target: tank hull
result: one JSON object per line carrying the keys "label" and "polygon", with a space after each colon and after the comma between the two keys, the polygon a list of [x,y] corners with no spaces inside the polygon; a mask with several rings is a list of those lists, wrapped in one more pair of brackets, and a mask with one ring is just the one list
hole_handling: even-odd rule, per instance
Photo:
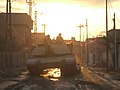
{"label": "tank hull", "polygon": [[40,45],[33,49],[33,50],[31,54],[31,58],[27,60],[27,66],[29,71],[31,75],[39,75],[44,69],[53,68],[60,68],[61,70],[61,72],[63,76],[67,75],[71,75],[76,74],[77,70],[76,61],[74,54],[70,51],[65,43],[61,43],[49,42],[50,43],[38,44]]}
{"label": "tank hull", "polygon": [[38,58],[33,58],[27,61],[27,67],[31,75],[40,75],[44,69],[53,68],[60,68],[61,70],[61,72],[62,76],[69,75],[77,74],[75,73],[78,71],[76,66],[76,62],[75,58],[73,54],[68,54],[70,55],[55,56]]}

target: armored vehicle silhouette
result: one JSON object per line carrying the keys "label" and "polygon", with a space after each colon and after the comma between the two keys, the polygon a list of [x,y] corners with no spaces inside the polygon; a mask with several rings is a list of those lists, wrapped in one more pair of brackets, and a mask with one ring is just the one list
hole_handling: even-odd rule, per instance
{"label": "armored vehicle silhouette", "polygon": [[64,42],[60,42],[60,43],[56,41],[52,41],[48,42],[46,44],[46,42],[42,44],[40,44],[32,50],[31,57],[31,58],[27,60],[27,67],[30,73],[30,75],[34,76],[36,75],[40,75],[43,71],[44,69],[51,68],[60,68],[61,72],[61,75],[64,76],[70,76],[75,75],[79,72],[80,72],[76,64],[76,60],[74,55]]}

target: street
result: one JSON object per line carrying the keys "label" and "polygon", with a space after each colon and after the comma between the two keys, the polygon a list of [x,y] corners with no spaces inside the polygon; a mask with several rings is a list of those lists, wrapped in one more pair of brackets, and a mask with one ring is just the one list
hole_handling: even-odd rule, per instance
{"label": "street", "polygon": [[[86,67],[82,67],[82,73],[81,73],[78,75],[71,77],[53,77],[49,75],[49,76],[30,77],[28,72],[25,72],[23,73],[18,77],[9,79],[9,83],[10,83],[12,84],[5,87],[2,86],[0,90],[120,90],[118,86],[117,86],[113,83],[112,83],[108,80],[101,77],[97,75]],[[7,80],[3,80],[2,82],[1,80],[1,85],[6,82],[6,84],[8,83]]]}
{"label": "street", "polygon": [[[79,74],[74,76],[68,77],[63,77],[60,75],[61,73],[59,68],[56,68],[44,70],[43,74],[42,74],[39,76],[34,76],[36,77],[31,76],[27,70],[27,69],[18,73],[16,71],[16,74],[13,73],[13,77],[9,78],[7,77],[1,78],[0,83],[0,90],[120,90],[120,86],[114,83],[110,80],[99,75],[93,70],[90,69],[90,67],[86,67],[85,65],[80,62],[81,63],[81,70]],[[79,61],[80,61],[79,54],[79,49],[76,49],[76,51],[74,51],[75,56],[78,62]]]}
{"label": "street", "polygon": [[[115,15],[118,11],[120,3],[120,0],[0,0],[0,90],[120,90],[120,30],[118,26],[116,30],[117,23],[119,25],[119,12],[117,16]],[[114,14],[112,18],[113,12]],[[113,28],[110,27],[113,26]]]}

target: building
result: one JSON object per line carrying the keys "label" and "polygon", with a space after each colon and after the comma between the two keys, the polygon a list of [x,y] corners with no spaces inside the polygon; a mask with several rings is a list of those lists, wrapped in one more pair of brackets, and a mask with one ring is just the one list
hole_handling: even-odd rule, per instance
{"label": "building", "polygon": [[[13,51],[14,49],[15,51],[19,49],[21,50],[20,47],[22,48],[24,46],[29,46],[30,42],[31,32],[32,27],[33,29],[33,22],[30,16],[25,13],[12,13],[11,16],[11,21],[12,37],[12,42],[10,42],[9,41],[10,37],[9,39],[9,22],[8,24],[8,28],[6,24],[7,23],[6,20],[7,22],[6,17],[6,13],[0,13],[0,33],[1,31],[0,36],[0,51],[4,51],[6,49],[5,45],[6,47],[6,42],[9,42],[9,43],[10,44],[11,43],[13,47]],[[7,41],[6,39],[7,37]]]}
{"label": "building", "polygon": [[[108,47],[107,45],[108,49],[108,61],[107,63],[106,56],[106,44],[107,46],[106,41],[106,37],[97,37],[93,39],[89,39],[88,42],[88,53],[89,57],[88,61],[89,59],[88,64],[91,66],[101,66],[106,67],[108,62],[109,66],[109,70],[111,70],[120,69],[120,29],[112,29],[108,31]],[[116,34],[115,36],[115,32],[116,30]],[[115,41],[116,39],[116,43]],[[115,46],[116,44],[116,48]],[[116,54],[115,53],[116,51]],[[115,57],[116,56],[116,59]]]}
{"label": "building", "polygon": [[35,46],[39,44],[40,43],[44,43],[45,33],[31,33],[32,43],[33,46]]}
{"label": "building", "polygon": [[88,49],[87,51],[87,47],[85,43],[85,49],[86,47],[85,51],[85,55],[87,62],[88,65],[91,66],[106,66],[106,44],[105,37],[98,37],[94,38],[88,38],[87,43],[88,41]]}
{"label": "building", "polygon": [[[110,47],[109,45],[109,47],[112,54],[112,60],[114,69],[120,69],[120,29],[112,29],[108,31],[108,38]],[[115,55],[115,53],[116,53],[116,54]],[[115,58],[115,56],[116,56],[116,57]]]}
{"label": "building", "polygon": [[[0,71],[7,72],[12,70],[13,71],[19,68],[25,67],[26,66],[25,62],[26,64],[26,56],[27,56],[25,52],[26,50],[24,49],[29,48],[31,47],[31,31],[33,27],[33,22],[30,16],[25,13],[11,13],[11,34],[10,31],[10,25],[9,20],[8,18],[8,23],[6,17],[7,14],[5,13],[0,13]],[[11,36],[12,38],[9,37]],[[29,50],[30,52],[30,49]]]}

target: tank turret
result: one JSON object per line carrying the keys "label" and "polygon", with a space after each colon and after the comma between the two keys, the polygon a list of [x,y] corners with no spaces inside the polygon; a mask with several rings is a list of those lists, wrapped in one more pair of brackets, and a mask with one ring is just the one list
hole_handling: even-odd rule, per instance
{"label": "tank turret", "polygon": [[81,72],[78,69],[77,65],[76,64],[76,59],[74,55],[64,42],[60,43],[59,43],[56,41],[50,41],[46,43],[46,41],[42,44],[40,44],[32,50],[31,57],[31,58],[27,60],[27,67],[31,75],[39,75],[44,69],[51,68],[60,68],[61,70],[62,76],[74,75],[78,73],[79,72]]}

